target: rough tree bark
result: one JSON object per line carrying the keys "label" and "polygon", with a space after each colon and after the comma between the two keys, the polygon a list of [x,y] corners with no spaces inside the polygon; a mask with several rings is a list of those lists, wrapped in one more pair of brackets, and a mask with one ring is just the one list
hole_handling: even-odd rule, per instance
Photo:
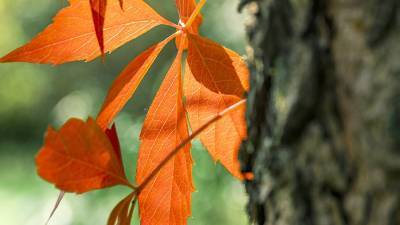
{"label": "rough tree bark", "polygon": [[247,29],[250,44],[249,57],[252,72],[250,92],[248,96],[248,110],[249,138],[243,145],[241,153],[242,170],[254,172],[255,179],[245,184],[249,195],[248,212],[254,224],[265,225],[391,225],[400,224],[400,0],[243,0],[241,7],[250,13]]}

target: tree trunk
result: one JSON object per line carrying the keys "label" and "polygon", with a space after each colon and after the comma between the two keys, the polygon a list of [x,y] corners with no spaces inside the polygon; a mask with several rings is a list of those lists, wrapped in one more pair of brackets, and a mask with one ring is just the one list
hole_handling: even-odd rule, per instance
{"label": "tree trunk", "polygon": [[248,95],[248,140],[243,144],[241,154],[242,170],[254,172],[255,178],[245,184],[249,195],[248,212],[255,225],[393,225],[400,224],[400,0],[243,0],[242,6],[250,13],[247,28],[250,45],[248,54],[251,70],[251,89]]}

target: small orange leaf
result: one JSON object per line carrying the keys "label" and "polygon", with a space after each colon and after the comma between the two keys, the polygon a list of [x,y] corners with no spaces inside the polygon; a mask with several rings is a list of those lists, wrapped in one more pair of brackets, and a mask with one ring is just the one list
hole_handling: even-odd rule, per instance
{"label": "small orange leaf", "polygon": [[[248,78],[249,74],[246,65],[239,55],[232,51],[214,42],[196,35],[188,34],[189,42],[187,65],[185,69],[185,86],[186,110],[188,111],[190,124],[193,130],[197,129],[208,120],[230,106],[242,100],[248,87]],[[238,158],[238,153],[241,142],[246,136],[246,125],[244,117],[245,107],[242,107],[212,125],[200,135],[200,139],[215,160],[219,160],[232,174],[239,178],[243,178],[240,172],[240,166]]]}
{"label": "small orange leaf", "polygon": [[134,208],[135,206],[134,202],[133,202],[135,197],[135,193],[131,193],[126,197],[119,202],[114,208],[110,214],[107,225],[130,225]]}
{"label": "small orange leaf", "polygon": [[113,123],[112,127],[105,130],[105,133],[108,137],[113,147],[113,149],[117,157],[117,158],[121,164],[123,163],[122,160],[122,156],[121,152],[119,139],[117,134],[116,125],[114,124]]}
{"label": "small orange leaf", "polygon": [[[166,76],[152,104],[145,120],[140,138],[141,142],[139,153],[137,172],[136,179],[138,184],[141,184],[175,147],[188,137],[187,123],[182,99],[181,72],[181,50],[178,55]],[[190,153],[190,144],[187,144],[171,159],[158,172],[155,176],[140,192],[138,196],[139,204],[139,209],[142,225],[164,224],[185,225],[190,213],[191,193],[194,190],[192,182],[192,161]]]}
{"label": "small orange leaf", "polygon": [[[60,64],[73,61],[84,60],[89,61],[101,55],[95,29],[93,29],[93,20],[91,12],[90,4],[88,0],[70,0],[70,6],[65,8],[59,12],[55,18],[53,23],[49,26],[29,43],[17,49],[0,59],[0,62],[26,62],[37,63]],[[104,25],[104,43],[106,52],[110,52],[129,41],[143,34],[154,27],[163,24],[173,26],[173,24],[162,17],[142,0],[130,0],[125,3],[125,10],[121,10],[118,1],[110,1],[107,6],[107,12]]]}
{"label": "small orange leaf", "polygon": [[131,186],[126,178],[123,166],[117,158],[117,156],[110,141],[93,119],[89,119],[86,123],[77,119],[71,119],[57,132],[50,127],[47,132],[44,145],[41,149],[36,158],[36,162],[38,174],[44,179],[53,184],[62,191],[69,192],[82,193],[93,190],[113,186],[118,184]]}
{"label": "small orange leaf", "polygon": [[127,102],[132,96],[149,69],[154,62],[157,57],[165,46],[174,36],[170,36],[170,37],[159,43],[151,47],[134,59],[124,70],[117,78],[112,85],[108,93],[101,110],[97,118],[97,122],[103,129],[107,128],[114,118],[120,111],[124,107]]}

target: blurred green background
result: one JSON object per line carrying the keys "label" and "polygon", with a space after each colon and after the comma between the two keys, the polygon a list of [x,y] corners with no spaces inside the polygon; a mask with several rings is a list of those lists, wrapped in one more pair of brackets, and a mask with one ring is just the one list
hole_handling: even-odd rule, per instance
{"label": "blurred green background", "polygon": [[[44,131],[49,124],[58,127],[71,117],[85,118],[96,115],[109,86],[113,80],[134,57],[152,44],[173,31],[164,27],[159,27],[139,38],[127,44],[106,57],[105,64],[98,59],[90,63],[76,62],[55,67],[47,65],[35,65],[23,63],[0,64],[0,224],[15,225],[37,225],[44,224],[58,195],[58,191],[51,185],[41,180],[36,174],[34,164],[34,156],[42,144]],[[245,209],[246,198],[242,184],[233,178],[220,166],[215,164],[200,144],[195,142],[192,151],[195,162],[194,173],[196,191],[193,195],[191,225],[228,225],[248,224]],[[65,0],[0,0],[0,56],[27,42],[48,25],[56,12],[67,4]],[[119,116],[116,121],[122,145],[124,161],[127,172],[133,181],[138,147],[138,137],[145,114],[175,53],[175,46],[171,43],[159,58],[129,104]],[[109,212],[119,200],[126,195],[127,189],[116,187],[81,195],[67,195],[50,223],[54,225],[90,225],[105,224]],[[202,34],[215,40],[243,54],[245,45],[244,36],[243,16],[236,12],[237,0],[208,1],[203,11],[205,18],[202,28]],[[152,0],[147,2],[155,8],[162,15],[173,21],[177,20],[174,0]],[[138,224],[137,214],[133,224]]]}

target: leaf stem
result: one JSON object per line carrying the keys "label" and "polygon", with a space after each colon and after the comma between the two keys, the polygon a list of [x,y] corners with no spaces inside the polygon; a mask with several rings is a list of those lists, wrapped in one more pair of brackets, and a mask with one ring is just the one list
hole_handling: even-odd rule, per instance
{"label": "leaf stem", "polygon": [[45,224],[46,225],[48,225],[50,221],[58,207],[62,200],[65,194],[65,192],[64,191],[60,191],[60,192],[53,208]]}
{"label": "leaf stem", "polygon": [[178,30],[181,29],[181,26],[174,23],[170,21],[166,20],[164,24],[165,25],[166,25],[173,28],[178,29]]}
{"label": "leaf stem", "polygon": [[[137,188],[135,185],[131,184],[128,180],[124,180],[124,184],[133,190],[136,190]],[[121,180],[122,182],[122,179]]]}
{"label": "leaf stem", "polygon": [[167,41],[168,42],[172,40],[183,33],[182,32],[181,30],[177,30],[176,32],[167,37],[164,41]]}
{"label": "leaf stem", "polygon": [[139,195],[139,194],[144,188],[157,174],[181,149],[182,148],[189,143],[202,132],[206,129],[212,124],[216,122],[222,118],[229,113],[234,111],[238,109],[238,108],[246,103],[246,99],[244,99],[232,105],[219,113],[214,117],[208,121],[198,129],[193,132],[190,136],[185,139],[168,154],[161,162],[144,180],[136,189],[136,194]]}
{"label": "leaf stem", "polygon": [[208,0],[201,0],[197,5],[195,9],[189,18],[189,19],[186,24],[185,27],[188,28],[190,27],[199,14],[201,10],[207,1]]}

